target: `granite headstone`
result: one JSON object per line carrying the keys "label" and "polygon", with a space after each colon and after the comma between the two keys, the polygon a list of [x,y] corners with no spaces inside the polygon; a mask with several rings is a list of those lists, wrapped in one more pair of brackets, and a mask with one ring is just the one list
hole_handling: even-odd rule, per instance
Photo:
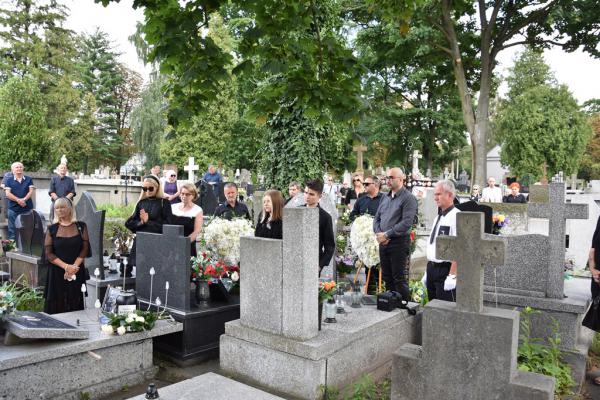
{"label": "granite headstone", "polygon": [[212,186],[203,181],[198,181],[196,185],[198,189],[199,195],[198,199],[196,200],[196,204],[202,208],[204,215],[213,215],[218,205],[218,201]]}
{"label": "granite headstone", "polygon": [[18,215],[15,221],[16,241],[18,251],[24,254],[41,257],[44,250],[44,244],[45,220],[43,216],[34,209],[29,212]]}
{"label": "granite headstone", "polygon": [[95,202],[92,196],[88,191],[83,192],[79,201],[76,206],[76,213],[78,220],[85,222],[87,226],[89,241],[92,252],[92,257],[86,258],[85,265],[90,272],[92,276],[95,268],[99,268],[100,275],[99,279],[105,279],[103,263],[103,242],[104,234],[105,210],[97,210]]}
{"label": "granite headstone", "polygon": [[[18,311],[13,315],[9,316],[6,321],[5,326],[7,331],[10,335],[5,336],[5,344],[10,345],[19,343],[21,339],[87,339],[90,332],[86,329],[82,329],[54,318],[46,313],[27,311]],[[18,339],[11,337],[15,335]]]}
{"label": "granite headstone", "polygon": [[[136,255],[137,259],[136,272],[136,290],[138,298],[153,302],[158,295],[164,303],[166,299],[166,281],[169,281],[169,288],[168,307],[184,310],[190,309],[190,248],[189,239],[183,235],[183,227],[176,225],[163,225],[163,234],[139,232],[137,236],[137,244]],[[152,284],[150,269],[154,268],[155,274]]]}

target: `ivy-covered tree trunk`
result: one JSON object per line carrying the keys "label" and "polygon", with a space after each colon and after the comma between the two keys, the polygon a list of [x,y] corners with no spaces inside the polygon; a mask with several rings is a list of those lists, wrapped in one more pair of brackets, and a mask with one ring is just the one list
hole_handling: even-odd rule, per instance
{"label": "ivy-covered tree trunk", "polygon": [[276,114],[267,124],[268,128],[265,139],[265,144],[261,159],[262,171],[265,175],[267,188],[276,188],[283,191],[291,181],[296,181],[301,184],[310,179],[322,179],[324,172],[323,146],[326,128],[305,116],[302,109],[291,106],[288,112]]}

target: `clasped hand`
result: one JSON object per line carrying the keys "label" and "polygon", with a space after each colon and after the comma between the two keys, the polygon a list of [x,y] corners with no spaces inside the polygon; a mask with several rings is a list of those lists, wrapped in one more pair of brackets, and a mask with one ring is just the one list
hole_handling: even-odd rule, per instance
{"label": "clasped hand", "polygon": [[590,272],[592,273],[592,278],[595,282],[600,283],[600,270],[594,269]]}
{"label": "clasped hand", "polygon": [[145,224],[147,223],[149,218],[149,214],[143,209],[141,209],[140,212],[140,218],[141,222]]}
{"label": "clasped hand", "polygon": [[376,234],[376,238],[379,244],[386,246],[389,242],[389,240],[386,236],[384,232],[380,232]]}
{"label": "clasped hand", "polygon": [[78,267],[74,265],[67,265],[65,269],[64,278],[65,279],[69,279],[73,276],[79,271],[79,267]]}

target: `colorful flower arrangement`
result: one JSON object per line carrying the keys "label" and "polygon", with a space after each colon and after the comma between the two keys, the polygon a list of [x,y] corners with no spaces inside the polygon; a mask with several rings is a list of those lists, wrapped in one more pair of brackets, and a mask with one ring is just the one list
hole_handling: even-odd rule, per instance
{"label": "colorful flower arrangement", "polygon": [[336,288],[336,282],[334,281],[319,281],[319,302],[322,303],[326,302],[327,300],[332,299],[334,294],[335,294]]}
{"label": "colorful flower arrangement", "polygon": [[123,335],[127,332],[134,332],[149,331],[153,328],[158,317],[157,313],[150,311],[137,310],[134,312],[126,315],[124,314],[119,315],[117,314],[108,314],[109,319],[108,324],[101,325],[101,329],[103,333],[111,335],[115,333],[119,335]]}
{"label": "colorful flower arrangement", "polygon": [[16,244],[14,240],[2,239],[1,241],[2,245],[2,249],[4,253],[11,251],[16,250]]}
{"label": "colorful flower arrangement", "polygon": [[27,311],[43,311],[44,301],[42,292],[34,288],[30,288],[27,286],[21,286],[19,283],[24,276],[23,274],[14,282],[6,282],[0,285],[0,321],[4,320],[16,310]]}
{"label": "colorful flower arrangement", "polygon": [[415,224],[411,226],[410,233],[410,254],[413,254],[416,249],[417,245],[417,225]]}
{"label": "colorful flower arrangement", "polygon": [[235,285],[239,280],[239,267],[236,265],[228,265],[222,258],[220,259],[215,257],[208,252],[203,252],[199,257],[191,257],[191,275],[192,279],[208,281],[215,279],[229,278]]}
{"label": "colorful flower arrangement", "polygon": [[352,248],[360,260],[368,267],[376,265],[380,263],[379,254],[379,246],[373,228],[373,217],[369,215],[362,215],[354,221],[351,228],[350,241]]}
{"label": "colorful flower arrangement", "polygon": [[236,218],[230,221],[222,218],[214,218],[204,230],[204,237],[206,246],[229,264],[238,264],[240,257],[240,236],[253,236],[254,232],[250,221],[244,218]]}
{"label": "colorful flower arrangement", "polygon": [[498,213],[494,213],[492,218],[493,224],[492,233],[496,235],[500,235],[501,231],[505,226],[509,225],[510,221],[509,218],[502,214]]}

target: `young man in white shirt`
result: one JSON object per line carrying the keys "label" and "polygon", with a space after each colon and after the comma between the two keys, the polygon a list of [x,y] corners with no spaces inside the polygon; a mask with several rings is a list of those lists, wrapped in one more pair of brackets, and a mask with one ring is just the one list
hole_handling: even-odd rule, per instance
{"label": "young man in white shirt", "polygon": [[456,297],[456,285],[457,263],[453,261],[437,259],[436,254],[436,247],[437,237],[441,235],[452,236],[456,236],[456,216],[459,210],[454,207],[455,187],[451,181],[444,180],[436,183],[434,190],[434,198],[436,203],[441,211],[436,219],[427,244],[427,260],[428,258],[426,277],[426,283],[429,300],[437,299],[448,301],[455,301]]}

